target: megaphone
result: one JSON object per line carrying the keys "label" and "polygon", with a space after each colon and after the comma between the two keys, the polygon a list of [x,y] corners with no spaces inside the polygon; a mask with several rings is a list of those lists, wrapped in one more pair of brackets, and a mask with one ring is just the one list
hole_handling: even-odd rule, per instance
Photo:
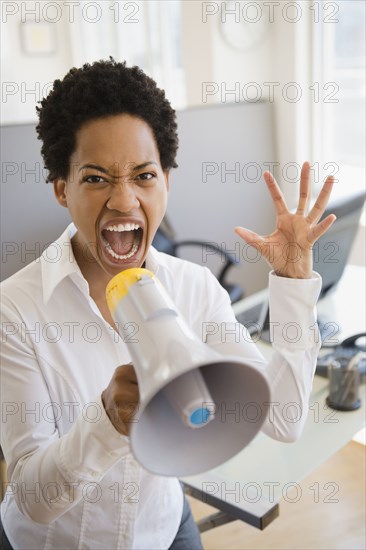
{"label": "megaphone", "polygon": [[270,389],[265,375],[236,356],[223,356],[201,341],[187,325],[163,286],[151,271],[141,268],[131,268],[123,271],[111,279],[106,290],[108,307],[123,336],[126,327],[126,335],[133,322],[138,329],[134,338],[126,337],[126,342],[136,374],[139,387],[140,402],[131,423],[130,438],[131,449],[136,459],[147,470],[154,474],[179,477],[198,474],[216,467],[231,458],[246,446],[260,430],[266,417],[270,400]]}

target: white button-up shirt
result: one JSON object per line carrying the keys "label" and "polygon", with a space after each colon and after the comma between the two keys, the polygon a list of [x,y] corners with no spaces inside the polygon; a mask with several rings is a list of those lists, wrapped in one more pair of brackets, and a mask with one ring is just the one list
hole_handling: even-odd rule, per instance
{"label": "white button-up shirt", "polygon": [[[182,490],[177,479],[152,475],[143,469],[134,459],[130,451],[129,439],[116,431],[105,412],[100,397],[117,367],[131,361],[125,342],[104,319],[89,293],[89,287],[73,255],[71,240],[77,229],[72,225],[35,261],[2,283],[2,436],[1,443],[7,465],[8,489],[1,507],[1,516],[9,541],[15,549],[153,549],[169,548],[180,525],[183,506]],[[314,273],[312,279],[303,280],[287,279],[270,274],[269,288],[271,320],[278,329],[274,333],[274,355],[268,365],[245,330],[228,332],[224,339],[219,331],[207,335],[206,343],[223,354],[236,355],[265,372],[270,384],[272,401],[277,404],[261,429],[278,440],[291,441],[298,437],[305,422],[318,349],[315,306],[321,287],[320,277]],[[163,284],[190,327],[202,338],[202,323],[236,323],[228,296],[208,269],[161,253],[151,247],[146,260],[146,268],[154,272]],[[300,333],[289,339],[285,329],[290,324],[301,328]],[[298,407],[287,407],[285,415],[280,413],[288,403],[296,403]],[[303,414],[298,419],[299,406]]]}

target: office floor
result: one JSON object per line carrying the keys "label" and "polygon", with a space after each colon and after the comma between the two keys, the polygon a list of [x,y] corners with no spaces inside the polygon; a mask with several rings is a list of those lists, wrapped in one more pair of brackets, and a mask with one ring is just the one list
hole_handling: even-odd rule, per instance
{"label": "office floor", "polygon": [[[352,441],[299,484],[302,488],[287,493],[287,501],[282,499],[280,503],[280,516],[262,532],[244,523],[239,521],[208,531],[202,535],[205,550],[285,550],[289,549],[308,550],[322,549],[333,550],[357,550],[366,548],[365,521],[365,485],[366,447],[358,442]],[[190,498],[193,513],[195,520],[214,512],[213,508]]]}

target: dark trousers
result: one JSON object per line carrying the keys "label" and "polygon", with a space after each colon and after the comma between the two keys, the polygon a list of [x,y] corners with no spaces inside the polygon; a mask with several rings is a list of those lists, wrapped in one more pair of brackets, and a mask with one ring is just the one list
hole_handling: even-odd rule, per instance
{"label": "dark trousers", "polygon": [[176,536],[169,550],[203,550],[203,548],[198,528],[193,518],[189,504],[185,496],[184,497],[184,504],[181,523]]}
{"label": "dark trousers", "polygon": [[1,516],[0,519],[0,549],[3,550],[13,550],[12,546],[11,546],[3,528],[1,520]]}

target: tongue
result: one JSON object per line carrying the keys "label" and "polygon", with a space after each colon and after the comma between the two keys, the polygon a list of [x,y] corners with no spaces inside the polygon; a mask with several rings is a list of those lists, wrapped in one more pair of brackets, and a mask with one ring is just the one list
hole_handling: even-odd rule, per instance
{"label": "tongue", "polygon": [[103,231],[103,236],[107,241],[110,245],[115,253],[119,255],[124,255],[128,254],[131,250],[134,242],[136,231],[125,231],[121,232],[113,231]]}

